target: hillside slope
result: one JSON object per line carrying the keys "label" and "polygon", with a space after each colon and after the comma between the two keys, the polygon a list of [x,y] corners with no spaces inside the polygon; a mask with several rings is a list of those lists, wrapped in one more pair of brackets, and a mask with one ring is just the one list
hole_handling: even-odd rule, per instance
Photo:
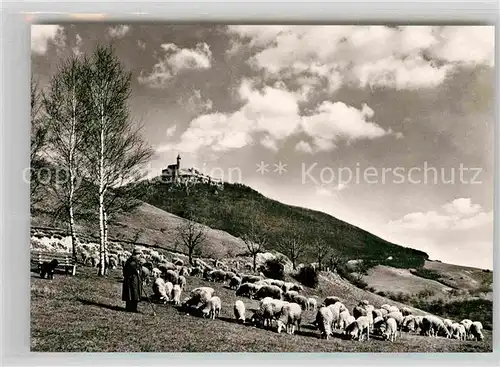
{"label": "hillside slope", "polygon": [[[116,241],[133,242],[162,248],[175,251],[184,252],[184,248],[176,243],[176,229],[185,219],[162,210],[146,203],[142,203],[135,209],[129,213],[123,213],[117,216],[116,220],[109,225],[109,238]],[[241,239],[237,238],[226,232],[214,229],[204,226],[207,236],[207,240],[201,247],[201,252],[202,256],[218,258],[230,255],[236,255],[245,251],[245,246]],[[86,236],[95,238],[99,232],[98,223],[94,221],[87,221],[78,223],[77,230],[79,236]],[[40,215],[31,217],[31,225],[34,227],[51,227],[55,226],[64,228],[61,223],[54,223],[46,216]]]}
{"label": "hillside slope", "polygon": [[143,200],[154,206],[180,216],[186,216],[188,210],[195,212],[197,221],[210,227],[223,230],[237,237],[255,231],[267,238],[267,249],[280,250],[281,240],[285,237],[300,235],[306,246],[306,250],[301,261],[317,261],[313,243],[317,240],[326,242],[330,250],[330,254],[348,259],[364,259],[366,263],[387,265],[395,267],[407,268],[423,266],[428,255],[424,252],[393,244],[350,224],[322,212],[284,204],[268,198],[242,184],[224,184],[224,190],[218,190],[208,184],[198,184],[190,188],[188,195],[184,188],[171,184],[153,180],[141,183],[144,194]]}

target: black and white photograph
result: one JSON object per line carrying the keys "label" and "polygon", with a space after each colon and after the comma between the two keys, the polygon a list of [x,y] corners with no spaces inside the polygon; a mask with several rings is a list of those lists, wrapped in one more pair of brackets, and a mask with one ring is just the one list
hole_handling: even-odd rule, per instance
{"label": "black and white photograph", "polygon": [[490,25],[343,25],[107,22],[91,21],[31,25],[31,136],[30,165],[22,174],[30,189],[30,351],[35,352],[173,352],[480,353],[493,352],[493,304],[495,100],[495,27]]}

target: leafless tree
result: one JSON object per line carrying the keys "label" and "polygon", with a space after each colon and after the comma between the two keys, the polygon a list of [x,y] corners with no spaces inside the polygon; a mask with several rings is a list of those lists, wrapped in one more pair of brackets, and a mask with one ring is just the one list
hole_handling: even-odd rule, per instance
{"label": "leafless tree", "polygon": [[177,228],[177,236],[176,243],[180,245],[185,247],[187,251],[190,264],[193,265],[193,256],[201,252],[201,247],[207,239],[207,232],[204,226],[192,220],[192,215],[190,219],[185,219]]}
{"label": "leafless tree", "polygon": [[31,134],[30,157],[30,189],[31,203],[32,207],[40,199],[38,195],[40,186],[39,173],[38,168],[40,168],[42,159],[41,154],[47,142],[47,137],[49,130],[49,125],[44,112],[42,94],[35,80],[32,75],[31,84]]}
{"label": "leafless tree", "polygon": [[318,265],[318,269],[322,271],[323,265],[323,261],[327,256],[329,252],[329,247],[327,242],[322,239],[316,239],[313,244],[313,248],[315,253]]}
{"label": "leafless tree", "polygon": [[267,240],[266,236],[262,233],[257,231],[255,221],[251,225],[250,230],[241,237],[246,246],[248,254],[252,257],[253,263],[253,271],[255,272],[257,268],[257,254],[264,252],[264,249],[267,244]]}
{"label": "leafless tree", "polygon": [[87,175],[97,188],[96,196],[99,213],[100,239],[100,256],[102,265],[99,269],[99,275],[105,275],[106,242],[108,222],[112,207],[110,198],[113,194],[113,190],[135,182],[141,174],[141,168],[148,162],[152,155],[152,151],[144,142],[138,128],[134,127],[127,104],[131,90],[131,74],[125,71],[115,54],[112,47],[98,46],[90,60],[90,64],[87,69],[88,79],[86,94],[86,103],[89,110],[89,133],[85,149],[87,161]]}
{"label": "leafless tree", "polygon": [[[75,227],[75,207],[79,193],[79,182],[81,178],[83,163],[83,152],[86,130],[86,107],[83,100],[87,75],[84,71],[86,62],[73,57],[63,62],[58,71],[51,80],[47,92],[43,98],[43,103],[51,133],[48,137],[47,153],[52,164],[56,166],[55,171],[56,176],[51,179],[51,190],[58,199],[67,215],[72,243],[73,258],[76,258],[76,247],[77,239]],[[38,147],[32,148],[32,153],[40,148],[40,138],[38,142]]]}
{"label": "leafless tree", "polygon": [[294,271],[296,268],[297,262],[300,257],[304,254],[305,250],[305,244],[301,235],[292,229],[280,242],[280,248],[282,252],[288,256],[292,263]]}

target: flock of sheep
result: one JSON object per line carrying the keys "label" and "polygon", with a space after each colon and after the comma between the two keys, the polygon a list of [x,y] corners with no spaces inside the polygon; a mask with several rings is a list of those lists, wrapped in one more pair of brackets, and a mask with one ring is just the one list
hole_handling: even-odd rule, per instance
{"label": "flock of sheep", "polygon": [[[290,334],[295,334],[295,328],[299,330],[306,309],[317,313],[312,323],[320,332],[320,337],[328,339],[336,329],[347,338],[358,340],[369,340],[370,335],[378,335],[384,340],[395,341],[402,331],[416,333],[426,336],[452,338],[463,340],[484,340],[482,324],[467,319],[457,322],[432,315],[412,315],[412,311],[407,307],[400,309],[386,304],[377,309],[367,301],[363,300],[350,311],[336,296],[326,297],[320,304],[315,297],[307,297],[299,293],[304,289],[300,284],[273,279],[267,279],[262,275],[244,275],[239,272],[239,268],[249,269],[247,266],[236,263],[231,267],[217,260],[205,261],[194,259],[194,266],[185,266],[183,259],[175,258],[171,261],[157,251],[141,247],[142,277],[146,284],[152,283],[153,294],[156,301],[165,303],[169,302],[186,313],[214,319],[218,317],[221,311],[222,303],[212,287],[200,287],[193,290],[181,301],[182,292],[186,289],[186,276],[199,276],[210,282],[226,283],[230,289],[234,290],[237,297],[246,297],[260,301],[258,309],[248,316],[244,303],[238,299],[233,306],[234,316],[238,322],[268,329],[274,328],[279,334],[284,330]],[[112,269],[121,266],[131,254],[118,244],[111,244],[106,261],[108,267]],[[96,247],[90,244],[78,245],[77,249],[82,263],[96,267],[100,265]]]}
{"label": "flock of sheep", "polygon": [[268,329],[275,329],[279,334],[283,331],[294,335],[296,328],[299,332],[305,310],[316,311],[316,316],[312,323],[320,332],[320,337],[328,339],[336,329],[347,338],[361,341],[370,339],[370,335],[378,335],[384,340],[394,341],[404,331],[432,337],[441,337],[463,340],[484,340],[481,322],[465,319],[459,323],[432,315],[418,316],[412,314],[412,310],[406,307],[400,309],[395,306],[384,304],[380,308],[376,308],[364,299],[350,311],[336,296],[326,297],[320,304],[315,297],[307,297],[301,294],[303,287],[295,283],[266,278],[261,275],[246,275],[238,273],[236,268],[229,269],[226,265],[216,261],[211,265],[199,259],[194,259],[194,267],[186,267],[182,259],[173,259],[172,262],[165,261],[155,267],[149,262],[143,262],[143,278],[147,284],[151,278],[155,300],[165,303],[170,302],[186,313],[214,319],[218,317],[221,311],[222,303],[212,287],[197,287],[181,302],[181,295],[186,286],[186,275],[199,276],[210,282],[227,283],[228,287],[234,291],[237,297],[246,297],[260,301],[258,309],[249,316],[242,300],[237,300],[233,306],[234,317],[238,322]]}

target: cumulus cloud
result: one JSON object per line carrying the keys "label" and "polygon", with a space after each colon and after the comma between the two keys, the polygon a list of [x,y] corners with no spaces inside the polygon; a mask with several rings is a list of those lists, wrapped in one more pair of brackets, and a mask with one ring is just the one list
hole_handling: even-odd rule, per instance
{"label": "cumulus cloud", "polygon": [[472,203],[470,198],[460,198],[443,205],[440,211],[416,212],[410,213],[397,220],[389,222],[390,227],[397,230],[415,230],[419,231],[434,230],[456,230],[458,231],[476,229],[487,225],[491,225],[493,221],[493,212],[484,212],[480,205]]}
{"label": "cumulus cloud", "polygon": [[213,100],[203,97],[200,90],[196,89],[190,94],[188,98],[179,98],[178,103],[182,105],[188,109],[196,113],[203,113],[212,110],[213,104]]}
{"label": "cumulus cloud", "polygon": [[374,115],[373,111],[368,105],[364,104],[361,110],[355,108],[347,105],[342,102],[334,102],[325,101],[316,108],[313,114],[302,118],[302,125],[303,129],[313,140],[319,150],[328,150],[335,141],[342,139],[349,142],[361,139],[373,139],[381,137],[390,133],[375,123],[368,120]]}
{"label": "cumulus cloud", "polygon": [[232,26],[228,28],[229,33],[242,41],[254,51],[249,61],[254,68],[261,70],[268,76],[294,80],[301,78],[310,87],[321,84],[309,82],[314,80],[326,83],[328,92],[333,92],[346,83],[361,87],[384,87],[400,89],[431,88],[441,84],[453,69],[458,65],[486,65],[493,66],[494,42],[494,27],[490,26],[471,27],[467,26],[452,27],[414,26],[396,27],[372,26]]}
{"label": "cumulus cloud", "polygon": [[213,113],[200,116],[193,120],[186,131],[182,135],[176,149],[192,152],[204,147],[209,147],[218,151],[241,148],[253,142],[257,132],[265,136],[259,140],[260,144],[269,149],[276,151],[280,143],[291,136],[301,133],[305,133],[310,137],[312,144],[302,141],[297,144],[296,150],[309,153],[334,149],[337,141],[342,140],[350,142],[362,139],[374,139],[393,133],[385,130],[376,123],[369,120],[374,117],[374,112],[366,103],[359,109],[347,105],[342,102],[333,102],[325,101],[320,104],[308,115],[301,115],[298,105],[299,96],[285,89],[280,84],[259,88],[250,80],[244,78],[238,89],[238,96],[243,105],[240,109],[232,113]]}
{"label": "cumulus cloud", "polygon": [[167,127],[166,133],[165,131],[167,137],[171,137],[175,134],[177,127],[178,126],[174,125],[172,126],[168,128]]}
{"label": "cumulus cloud", "polygon": [[63,31],[63,27],[58,25],[31,25],[31,49],[34,53],[43,55],[47,52],[49,40],[55,42],[58,37],[60,43],[64,42]]}
{"label": "cumulus cloud", "polygon": [[198,43],[194,49],[185,48],[181,48],[171,42],[167,44],[162,44],[161,47],[165,53],[164,57],[155,64],[152,71],[146,75],[142,72],[138,79],[140,83],[147,84],[153,87],[162,87],[168,81],[180,72],[184,70],[190,70],[209,69],[211,66],[212,53],[208,44],[204,43]]}
{"label": "cumulus cloud", "polygon": [[295,149],[296,151],[306,153],[311,154],[313,153],[313,149],[310,143],[304,141],[300,141],[296,144]]}
{"label": "cumulus cloud", "polygon": [[119,26],[110,27],[109,30],[109,35],[114,38],[121,38],[125,36],[129,31],[130,30],[130,26],[124,25],[117,25]]}

